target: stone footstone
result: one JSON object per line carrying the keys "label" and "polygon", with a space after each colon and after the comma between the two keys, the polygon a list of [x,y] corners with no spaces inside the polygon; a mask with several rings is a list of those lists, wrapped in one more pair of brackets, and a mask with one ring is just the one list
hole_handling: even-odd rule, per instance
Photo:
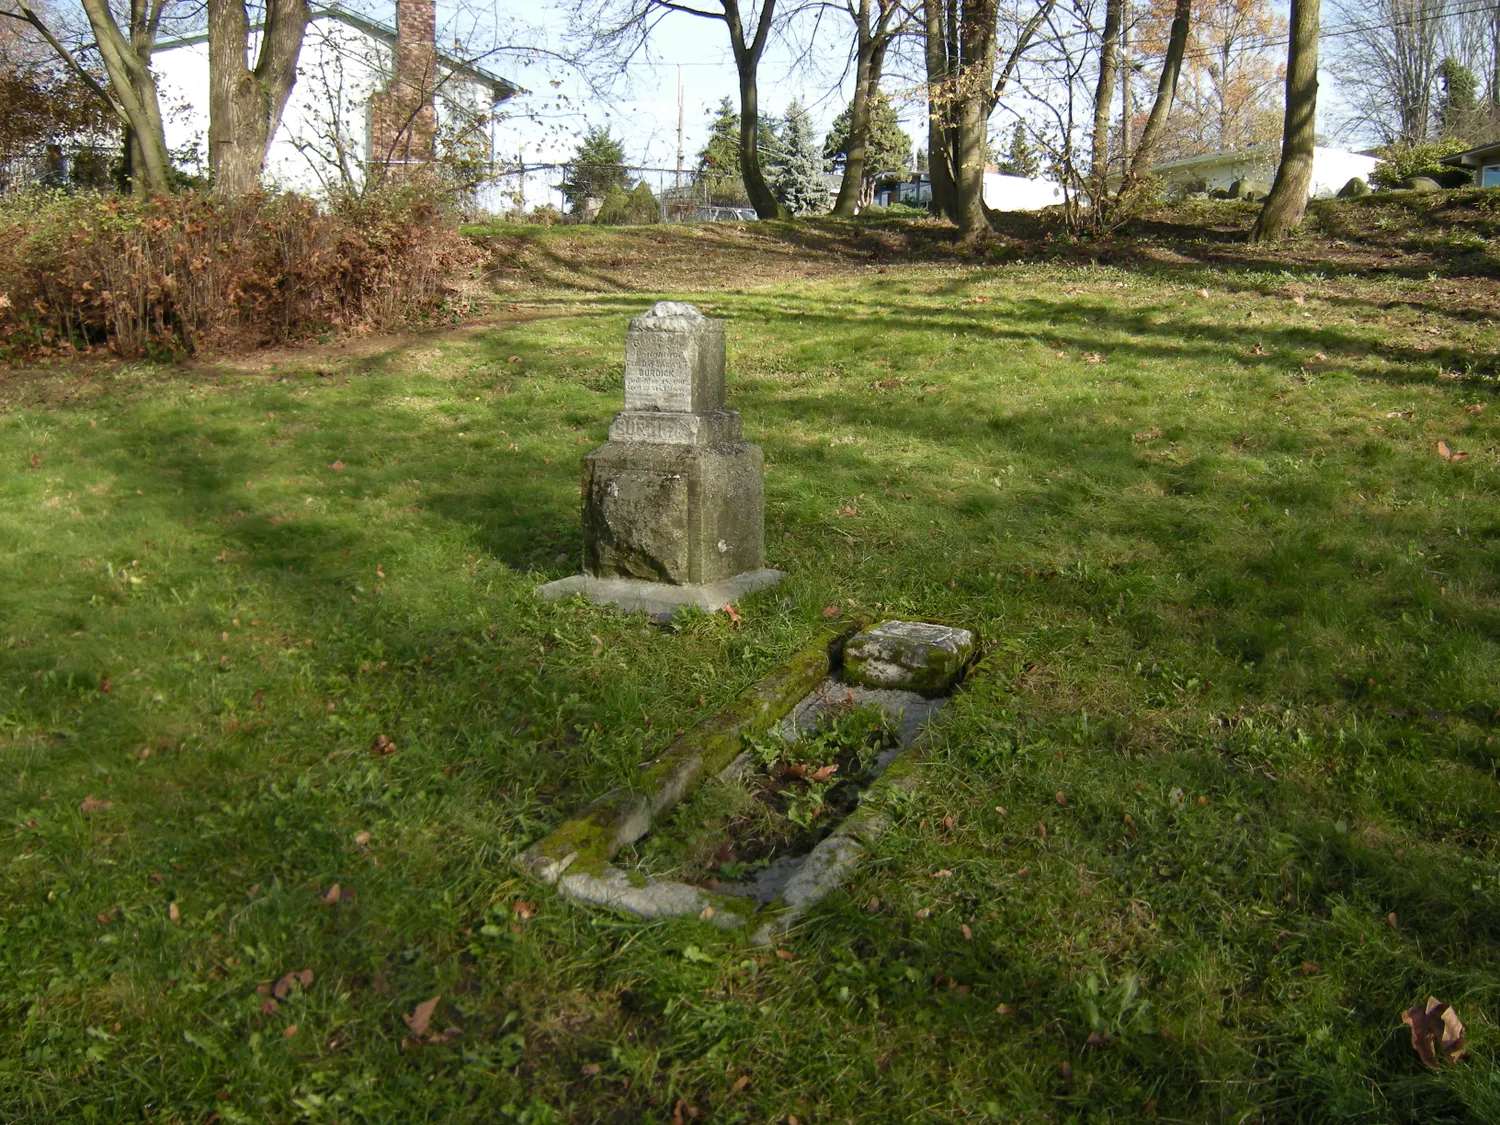
{"label": "stone footstone", "polygon": [[921,622],[887,621],[852,637],[844,647],[844,680],[869,687],[915,692],[928,697],[944,694],[955,684],[975,652],[975,637],[969,630]]}

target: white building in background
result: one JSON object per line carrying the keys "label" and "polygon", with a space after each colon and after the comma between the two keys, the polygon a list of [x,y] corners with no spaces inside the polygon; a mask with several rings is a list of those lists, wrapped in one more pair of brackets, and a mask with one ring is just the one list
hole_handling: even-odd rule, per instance
{"label": "white building in background", "polygon": [[[1152,167],[1152,173],[1163,181],[1169,189],[1188,190],[1200,185],[1199,191],[1229,190],[1236,181],[1253,181],[1261,185],[1261,190],[1268,190],[1274,179],[1280,155],[1280,146],[1276,143],[1265,143],[1241,150],[1201,155],[1162,163]],[[1368,184],[1378,160],[1373,157],[1338,149],[1315,147],[1310,197],[1321,198],[1334,196],[1351,178],[1361,178]]]}
{"label": "white building in background", "polygon": [[[998,212],[1038,211],[1063,202],[1063,192],[1060,185],[1052,181],[1000,174],[992,164],[984,172],[983,201],[990,210]],[[932,192],[930,176],[927,172],[914,173],[909,181],[888,184],[876,192],[875,201],[880,207],[895,202],[911,206],[927,207],[931,204]]]}
{"label": "white building in background", "polygon": [[[370,98],[391,84],[396,72],[398,28],[336,7],[314,6],[298,61],[298,76],[267,157],[265,177],[266,186],[313,194],[362,185],[371,156]],[[435,106],[438,150],[491,164],[495,153],[496,107],[520,91],[517,86],[479,64],[436,49]],[[173,152],[196,149],[200,163],[206,165],[209,89],[207,33],[159,42],[150,62],[157,76],[168,146]],[[402,19],[402,10],[423,6],[399,0],[397,20],[422,35],[422,19]],[[258,51],[258,34],[252,34],[251,55]]]}

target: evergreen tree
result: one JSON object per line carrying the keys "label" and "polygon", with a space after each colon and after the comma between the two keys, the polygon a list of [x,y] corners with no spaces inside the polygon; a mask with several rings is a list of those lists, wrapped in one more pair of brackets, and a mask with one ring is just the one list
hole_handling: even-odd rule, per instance
{"label": "evergreen tree", "polygon": [[[905,171],[912,166],[912,140],[901,128],[896,112],[882,93],[871,102],[869,135],[867,139],[865,170],[869,177],[892,170]],[[826,170],[837,171],[843,168],[847,155],[852,109],[852,104],[836,118],[824,142],[823,156]]]}
{"label": "evergreen tree", "polygon": [[1041,170],[1041,163],[1040,159],[1029,143],[1025,122],[1017,121],[1014,126],[1009,149],[1006,158],[999,163],[999,171],[1003,174],[1033,179],[1037,177]]}
{"label": "evergreen tree", "polygon": [[1443,87],[1436,110],[1438,125],[1444,138],[1464,137],[1478,122],[1478,84],[1472,70],[1453,57],[1444,60],[1438,71]]}
{"label": "evergreen tree", "polygon": [[771,181],[773,190],[784,205],[795,215],[824,212],[827,208],[828,192],[823,179],[823,159],[816,142],[811,121],[806,111],[795,100],[789,105],[779,132],[779,164]]}
{"label": "evergreen tree", "polygon": [[568,165],[568,178],[558,186],[572,212],[580,210],[589,199],[605,200],[613,190],[625,190],[631,178],[624,164],[624,152],[622,142],[612,137],[608,127],[590,126]]}
{"label": "evergreen tree", "polygon": [[712,121],[708,140],[698,155],[698,181],[707,191],[707,200],[711,205],[730,206],[748,206],[748,196],[743,186],[739,152],[740,117],[729,98],[725,97],[721,102]]}

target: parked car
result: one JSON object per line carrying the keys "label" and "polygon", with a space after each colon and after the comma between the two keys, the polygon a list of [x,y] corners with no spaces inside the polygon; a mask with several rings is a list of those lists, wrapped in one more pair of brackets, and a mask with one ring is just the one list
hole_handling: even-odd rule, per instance
{"label": "parked car", "polygon": [[698,208],[697,217],[699,221],[723,222],[756,221],[759,217],[753,208],[732,206],[710,206]]}

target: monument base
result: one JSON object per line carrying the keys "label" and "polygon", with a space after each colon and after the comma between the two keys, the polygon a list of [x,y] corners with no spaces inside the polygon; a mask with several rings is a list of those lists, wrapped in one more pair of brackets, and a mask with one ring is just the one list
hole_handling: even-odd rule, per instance
{"label": "monument base", "polygon": [[628,613],[646,613],[659,620],[668,621],[683,607],[696,607],[707,612],[714,612],[734,603],[743,596],[773,586],[784,577],[784,571],[762,568],[741,573],[723,581],[709,584],[672,585],[624,578],[577,575],[544,584],[536,592],[546,600],[559,600],[579,593],[596,604],[615,606]]}

